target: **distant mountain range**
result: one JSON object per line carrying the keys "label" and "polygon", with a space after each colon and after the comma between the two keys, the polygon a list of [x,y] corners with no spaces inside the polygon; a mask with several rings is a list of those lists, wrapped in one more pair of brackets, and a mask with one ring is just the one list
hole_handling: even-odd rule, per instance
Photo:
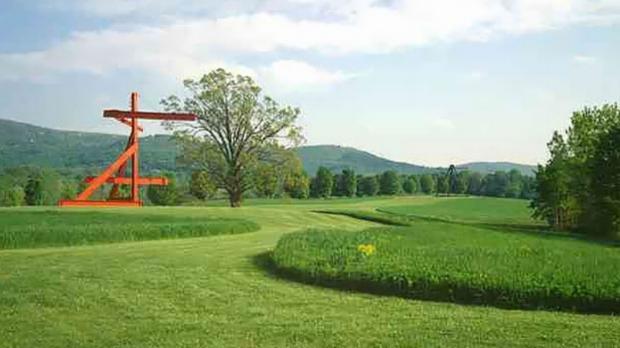
{"label": "distant mountain range", "polygon": [[[355,148],[332,145],[317,145],[313,146],[306,146],[298,148],[297,152],[301,159],[307,172],[312,174],[315,173],[319,166],[323,166],[333,171],[340,171],[346,168],[354,169],[357,173],[366,174],[373,174],[380,173],[387,170],[393,170],[403,174],[412,174],[431,173],[445,170],[445,168],[427,167],[409,163],[392,161]],[[526,175],[533,175],[537,166],[505,162],[472,162],[457,165],[457,167],[479,172],[486,174],[498,171],[508,171],[515,169]]]}
{"label": "distant mountain range", "polygon": [[[0,168],[24,165],[34,165],[46,167],[72,169],[76,170],[105,167],[120,153],[126,144],[127,137],[122,135],[55,130],[13,121],[0,119]],[[354,148],[331,145],[302,146],[296,150],[303,162],[305,170],[310,174],[314,174],[319,166],[324,166],[335,172],[349,167],[362,174],[374,174],[389,170],[393,170],[403,174],[418,174],[428,172],[435,172],[442,169],[422,166],[408,163],[392,161]],[[178,149],[168,135],[154,135],[141,138],[141,169],[147,172],[158,170],[174,170]],[[476,162],[459,165],[474,171],[486,173],[502,170],[507,171],[515,168],[524,174],[532,176],[535,166],[504,162]]]}

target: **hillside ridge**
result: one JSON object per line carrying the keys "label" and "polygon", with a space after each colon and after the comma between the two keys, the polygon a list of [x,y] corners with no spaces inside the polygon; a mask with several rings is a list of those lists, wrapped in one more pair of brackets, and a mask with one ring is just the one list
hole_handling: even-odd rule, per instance
{"label": "hillside ridge", "polygon": [[[100,168],[107,166],[122,150],[126,143],[126,136],[113,134],[52,129],[13,120],[0,119],[0,168],[24,165],[36,165],[44,167],[77,169]],[[304,164],[304,169],[312,176],[320,166],[324,166],[336,172],[349,168],[360,174],[376,174],[388,170],[393,170],[403,174],[416,174],[437,172],[441,169],[387,159],[365,151],[350,147],[337,145],[307,145],[295,149]],[[177,147],[168,135],[159,135],[142,136],[141,141],[143,145],[141,152],[143,171],[174,171],[176,167]],[[518,169],[523,174],[532,175],[536,166],[513,163],[505,162],[472,162],[460,165],[474,171],[486,173],[502,170]]]}

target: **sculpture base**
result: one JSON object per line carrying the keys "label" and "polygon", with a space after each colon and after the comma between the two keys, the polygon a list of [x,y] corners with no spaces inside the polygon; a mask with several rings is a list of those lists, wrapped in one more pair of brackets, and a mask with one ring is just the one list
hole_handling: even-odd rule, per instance
{"label": "sculpture base", "polygon": [[143,201],[118,200],[101,201],[83,200],[60,200],[57,204],[61,207],[139,207],[143,206]]}

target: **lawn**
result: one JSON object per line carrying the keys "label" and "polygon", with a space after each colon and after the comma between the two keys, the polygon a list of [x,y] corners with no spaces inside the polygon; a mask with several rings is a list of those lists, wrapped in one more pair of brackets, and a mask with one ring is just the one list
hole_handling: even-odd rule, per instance
{"label": "lawn", "polygon": [[531,217],[532,212],[528,207],[530,201],[518,199],[501,199],[486,197],[445,197],[447,198],[437,199],[427,204],[419,205],[414,205],[410,204],[398,206],[392,206],[381,210],[407,216],[428,218],[450,222],[480,223],[487,224],[520,225],[541,226],[541,220],[535,220]]}
{"label": "lawn", "polygon": [[[380,225],[346,216],[316,213],[317,210],[344,209],[359,211],[405,206],[435,204],[436,198],[407,198],[343,201],[316,201],[298,205],[287,202],[251,205],[238,209],[221,207],[147,208],[136,210],[82,210],[90,214],[120,214],[129,219],[133,215],[156,219],[161,214],[192,218],[245,220],[258,224],[262,229],[252,233],[64,247],[0,250],[0,347],[297,347],[335,347],[522,346],[614,346],[620,339],[620,319],[606,315],[587,315],[550,311],[513,310],[380,296],[307,285],[280,278],[267,271],[265,254],[273,249],[281,236],[308,228],[356,231]],[[20,210],[35,214],[56,209],[0,209],[0,224],[5,227],[8,215]]]}

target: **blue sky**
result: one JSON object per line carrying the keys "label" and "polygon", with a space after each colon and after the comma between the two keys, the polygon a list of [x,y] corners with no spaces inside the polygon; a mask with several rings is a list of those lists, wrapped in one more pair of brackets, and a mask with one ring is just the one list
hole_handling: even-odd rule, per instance
{"label": "blue sky", "polygon": [[[620,100],[620,0],[471,0],[467,1],[279,0],[239,0],[223,1],[173,0],[49,0],[31,1],[1,0],[0,5],[0,117],[61,129],[110,132],[125,132],[123,128],[101,117],[101,109],[125,107],[130,91],[139,90],[143,109],[159,109],[158,100],[168,95],[182,93],[181,81],[218,67],[253,76],[277,101],[298,106],[303,110],[302,123],[309,144],[336,144],[357,147],[392,159],[427,165],[500,160],[530,163],[546,161],[546,144],[554,130],[567,127],[572,110]],[[148,124],[151,133],[163,131],[158,124]]]}

